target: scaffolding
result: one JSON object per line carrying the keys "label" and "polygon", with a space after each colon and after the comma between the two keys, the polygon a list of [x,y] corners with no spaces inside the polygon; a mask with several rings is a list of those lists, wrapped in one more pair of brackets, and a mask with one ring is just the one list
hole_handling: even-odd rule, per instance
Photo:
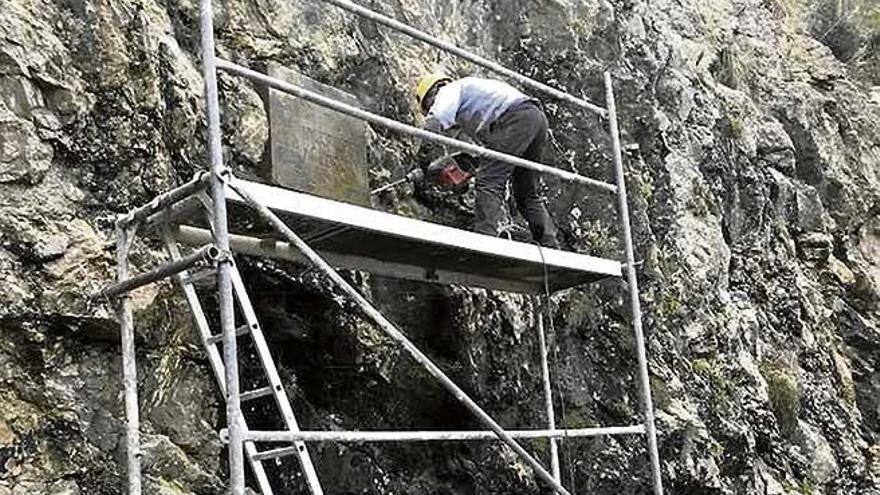
{"label": "scaffolding", "polygon": [[[220,433],[229,446],[229,493],[241,495],[245,488],[245,459],[262,495],[273,493],[262,462],[284,456],[297,456],[311,495],[324,493],[306,443],[310,442],[368,442],[501,441],[509,447],[556,493],[571,494],[561,481],[557,439],[609,435],[645,435],[655,495],[662,495],[663,491],[636,275],[617,116],[610,73],[604,73],[605,108],[542,83],[347,0],[321,0],[438,48],[555,98],[608,119],[616,184],[612,184],[433,133],[351,106],[216,57],[211,0],[200,0],[200,19],[210,170],[198,174],[191,181],[116,219],[117,282],[100,293],[115,299],[121,334],[126,427],[128,494],[142,494],[134,328],[129,292],[167,277],[176,277],[189,306],[216,379],[225,396],[227,426]],[[219,70],[377,125],[475,155],[498,160],[616,195],[625,257],[623,263],[500,239],[389,214],[236,178],[223,164],[217,74]],[[363,270],[388,276],[451,284],[463,284],[540,295],[551,272],[555,291],[609,277],[623,278],[628,289],[638,362],[643,422],[635,425],[579,429],[558,429],[555,423],[543,319],[539,310],[537,324],[547,428],[540,430],[507,430],[499,424],[337,272],[335,268]],[[422,366],[487,428],[482,431],[301,431],[234,259],[232,252],[285,259],[313,265],[357,304],[361,311]],[[171,261],[134,277],[129,272],[129,252],[138,232],[149,232],[163,239]],[[260,431],[249,429],[241,409],[241,402],[272,396],[286,430]],[[239,381],[238,340],[252,338],[267,385],[242,392]],[[284,241],[271,241],[229,231],[229,208],[249,211],[279,234]],[[199,298],[198,281],[207,276],[216,277],[220,332],[213,332]],[[291,227],[304,219],[350,236],[348,247],[316,238],[306,240]],[[542,438],[550,441],[550,471],[522,446],[517,440]],[[418,259],[420,249],[454,254],[452,265]],[[380,248],[388,243],[401,243],[407,250],[369,249],[360,240],[367,238]],[[185,224],[198,211],[204,212],[207,229]],[[285,443],[287,447],[259,450],[262,443]],[[509,271],[490,264],[500,259]],[[240,323],[236,325],[236,304]]]}

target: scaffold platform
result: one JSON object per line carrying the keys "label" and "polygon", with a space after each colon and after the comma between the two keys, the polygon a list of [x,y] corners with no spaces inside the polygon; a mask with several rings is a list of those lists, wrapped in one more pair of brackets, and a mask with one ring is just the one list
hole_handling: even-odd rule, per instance
{"label": "scaffold platform", "polygon": [[[377,275],[444,284],[457,284],[524,293],[540,294],[548,290],[553,292],[610,277],[621,277],[621,262],[486,235],[384,212],[261,183],[235,179],[237,187],[243,188],[278,215],[335,268],[366,271]],[[230,246],[233,252],[254,256],[264,256],[308,263],[298,250],[265,234],[264,222],[250,220],[254,213],[237,193],[231,190],[228,197],[230,218]],[[195,246],[209,244],[212,238],[209,230],[190,224],[184,218],[174,234],[179,242]]]}

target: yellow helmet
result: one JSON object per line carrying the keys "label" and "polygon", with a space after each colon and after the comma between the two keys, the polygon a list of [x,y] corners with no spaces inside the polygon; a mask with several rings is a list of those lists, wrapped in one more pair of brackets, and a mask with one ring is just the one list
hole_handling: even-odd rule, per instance
{"label": "yellow helmet", "polygon": [[452,80],[450,77],[442,73],[433,73],[421,77],[418,81],[416,87],[416,93],[417,99],[420,105],[424,105],[424,98],[437,83],[444,82],[448,82]]}

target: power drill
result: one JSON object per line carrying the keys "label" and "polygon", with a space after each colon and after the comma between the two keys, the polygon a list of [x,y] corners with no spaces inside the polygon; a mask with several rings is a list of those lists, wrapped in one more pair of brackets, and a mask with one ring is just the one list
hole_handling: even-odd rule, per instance
{"label": "power drill", "polygon": [[412,183],[423,182],[426,178],[429,183],[438,185],[442,187],[457,190],[462,188],[472,176],[472,172],[476,165],[476,161],[473,157],[462,152],[445,155],[431,162],[425,169],[417,168],[411,171],[403,178],[390,183],[371,191],[372,196],[391,189],[408,182]]}

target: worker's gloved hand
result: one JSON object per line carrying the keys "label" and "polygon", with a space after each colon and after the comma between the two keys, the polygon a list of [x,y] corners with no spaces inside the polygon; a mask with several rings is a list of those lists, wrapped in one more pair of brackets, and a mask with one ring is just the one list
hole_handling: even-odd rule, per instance
{"label": "worker's gloved hand", "polygon": [[408,172],[405,177],[408,182],[415,185],[419,185],[423,183],[425,179],[425,171],[421,168],[417,167]]}
{"label": "worker's gloved hand", "polygon": [[431,163],[433,158],[442,152],[441,148],[436,144],[428,142],[423,142],[418,149],[416,156],[416,162],[419,168],[425,171]]}

